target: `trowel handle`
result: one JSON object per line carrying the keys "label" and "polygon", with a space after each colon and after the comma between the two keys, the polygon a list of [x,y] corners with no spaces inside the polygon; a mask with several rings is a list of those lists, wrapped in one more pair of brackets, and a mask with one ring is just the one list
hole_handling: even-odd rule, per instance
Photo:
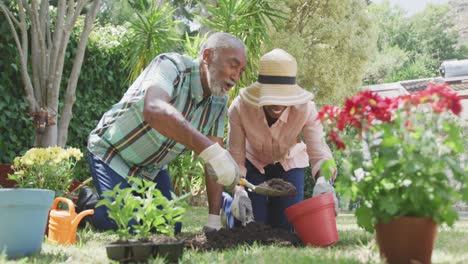
{"label": "trowel handle", "polygon": [[256,186],[249,182],[244,178],[240,178],[239,183],[240,185],[248,188],[252,190],[256,190],[255,189]]}

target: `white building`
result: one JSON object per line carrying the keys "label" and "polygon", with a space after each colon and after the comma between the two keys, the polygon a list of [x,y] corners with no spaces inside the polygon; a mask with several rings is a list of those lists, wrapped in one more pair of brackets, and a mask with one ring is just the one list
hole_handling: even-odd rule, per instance
{"label": "white building", "polygon": [[461,101],[463,109],[460,116],[466,126],[468,126],[468,60],[454,61],[448,61],[441,64],[441,76],[439,77],[412,80],[408,80],[392,83],[379,84],[377,85],[364,86],[363,89],[369,89],[376,92],[385,97],[392,97],[400,95],[407,94],[422,90],[426,88],[429,82],[440,83],[447,83],[452,90],[462,97],[462,101]]}

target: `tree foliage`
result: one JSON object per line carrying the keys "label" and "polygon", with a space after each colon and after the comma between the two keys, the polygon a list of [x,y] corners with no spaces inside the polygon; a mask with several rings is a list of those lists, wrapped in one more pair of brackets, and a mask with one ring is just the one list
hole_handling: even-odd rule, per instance
{"label": "tree foliage", "polygon": [[283,10],[277,6],[282,1],[274,0],[220,0],[213,4],[208,4],[206,7],[209,17],[197,16],[201,23],[210,30],[226,32],[230,33],[244,41],[248,51],[248,66],[239,83],[230,93],[230,99],[234,98],[238,93],[239,87],[243,87],[249,85],[256,80],[258,60],[262,54],[262,46],[270,40],[268,26],[279,27],[285,18]]}
{"label": "tree foliage", "polygon": [[378,51],[367,68],[365,80],[369,83],[391,82],[439,76],[438,70],[441,62],[445,60],[456,59],[462,59],[468,57],[468,50],[467,45],[460,45],[458,40],[459,36],[455,29],[453,18],[449,5],[445,4],[436,5],[430,4],[421,12],[409,17],[400,6],[391,6],[387,0],[380,4],[370,4],[369,11],[373,22],[378,28]]}
{"label": "tree foliage", "polygon": [[326,1],[296,0],[286,3],[289,13],[289,18],[285,27],[275,31],[271,34],[272,44],[266,46],[264,50],[269,50],[275,47],[281,47],[292,54],[298,62],[298,82],[302,87],[315,93],[316,102],[329,103],[337,102],[360,86],[364,71],[364,67],[375,48],[375,36],[372,25],[366,13],[367,3],[361,0],[332,0]]}
{"label": "tree foliage", "polygon": [[110,24],[116,26],[125,24],[135,13],[135,7],[139,8],[134,1],[124,0],[103,0],[103,3],[101,11],[97,17],[98,22],[102,25]]}
{"label": "tree foliage", "polygon": [[147,8],[144,1],[140,1],[140,11],[135,17],[130,20],[129,33],[127,36],[129,52],[127,67],[130,72],[130,81],[135,80],[138,76],[154,57],[161,53],[173,51],[176,46],[176,41],[179,40],[176,26],[180,21],[174,19],[173,15],[176,10],[168,4],[159,7],[153,0]]}

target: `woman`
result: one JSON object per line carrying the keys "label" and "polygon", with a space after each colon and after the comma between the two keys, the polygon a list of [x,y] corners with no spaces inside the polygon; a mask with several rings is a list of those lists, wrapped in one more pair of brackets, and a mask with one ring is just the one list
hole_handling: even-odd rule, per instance
{"label": "woman", "polygon": [[[324,160],[332,159],[331,151],[325,142],[323,128],[317,119],[317,111],[315,105],[312,101],[313,95],[296,84],[297,63],[293,56],[281,49],[274,49],[260,58],[258,81],[240,91],[240,95],[234,100],[229,109],[228,147],[230,152],[248,181],[256,185],[273,178],[278,178],[291,183],[296,187],[297,192],[296,196],[269,197],[245,191],[243,187],[236,187],[231,212],[244,223],[252,219],[245,219],[245,212],[240,213],[250,197],[255,221],[281,228],[292,229],[284,213],[285,208],[304,200],[304,168],[310,165],[313,177],[317,179],[320,174],[320,166]],[[224,208],[226,212],[230,204],[229,197],[225,195]]]}

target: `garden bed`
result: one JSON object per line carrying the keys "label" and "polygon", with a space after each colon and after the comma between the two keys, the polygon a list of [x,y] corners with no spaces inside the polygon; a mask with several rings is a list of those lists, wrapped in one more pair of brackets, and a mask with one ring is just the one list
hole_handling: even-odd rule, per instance
{"label": "garden bed", "polygon": [[203,250],[224,249],[232,248],[241,245],[246,244],[251,245],[255,242],[262,245],[268,245],[272,244],[284,246],[295,246],[302,245],[298,237],[293,233],[286,230],[273,228],[269,226],[255,222],[251,222],[244,227],[238,227],[231,229],[222,228],[218,231],[214,231],[203,234],[198,234],[190,238],[186,239],[185,244],[188,248]]}

